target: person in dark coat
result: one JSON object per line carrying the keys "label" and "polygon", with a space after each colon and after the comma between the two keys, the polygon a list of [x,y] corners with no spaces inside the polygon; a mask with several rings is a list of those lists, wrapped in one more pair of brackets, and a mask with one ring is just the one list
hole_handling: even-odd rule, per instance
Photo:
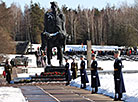
{"label": "person in dark coat", "polygon": [[[114,55],[115,59],[114,66],[114,75],[115,89],[115,96],[114,100],[117,101],[119,100],[120,101],[122,97],[122,93],[126,92],[123,78],[122,71],[122,67],[123,67],[121,59],[119,58],[120,52],[119,51],[115,51]],[[118,93],[118,98],[117,96]]]}
{"label": "person in dark coat", "polygon": [[83,56],[81,56],[80,59],[81,61],[80,68],[81,82],[81,88],[86,88],[86,83],[89,83],[88,77],[85,69],[85,62]]}
{"label": "person in dark coat", "polygon": [[7,59],[5,65],[4,69],[5,67],[6,76],[6,80],[10,85],[11,77],[12,69],[9,63],[8,59]]}
{"label": "person in dark coat", "polygon": [[65,73],[66,71],[66,81],[67,81],[66,85],[69,85],[71,80],[71,77],[69,67],[68,59],[65,59],[66,63],[65,68],[66,68]]}
{"label": "person in dark coat", "polygon": [[73,62],[71,64],[72,78],[75,79],[77,78],[78,64],[75,62],[75,59],[73,59]]}
{"label": "person in dark coat", "polygon": [[[91,82],[92,92],[90,93],[94,94],[92,93],[97,93],[98,91],[98,87],[100,86],[100,82],[98,73],[97,69],[98,63],[97,63],[95,54],[92,54],[92,59],[93,61],[91,65]],[[94,90],[95,88],[95,92]]]}

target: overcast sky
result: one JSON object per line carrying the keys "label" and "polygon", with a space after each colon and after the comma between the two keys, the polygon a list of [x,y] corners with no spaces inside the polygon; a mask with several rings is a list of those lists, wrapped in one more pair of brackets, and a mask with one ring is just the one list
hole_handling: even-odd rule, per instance
{"label": "overcast sky", "polygon": [[[107,4],[108,2],[112,7],[113,5],[118,6],[123,3],[129,3],[127,4],[132,5],[134,2],[134,0],[32,0],[33,2],[34,4],[34,2],[38,3],[39,2],[41,6],[41,7],[48,8],[50,7],[50,3],[49,2],[53,1],[57,1],[59,6],[60,7],[65,4],[67,7],[72,8],[77,8],[78,4],[79,5],[84,8],[92,8],[94,7],[100,9],[104,8]],[[24,9],[25,4],[28,4],[29,5],[31,0],[1,0],[7,3],[5,4],[9,7],[13,2],[21,6],[22,10]]]}

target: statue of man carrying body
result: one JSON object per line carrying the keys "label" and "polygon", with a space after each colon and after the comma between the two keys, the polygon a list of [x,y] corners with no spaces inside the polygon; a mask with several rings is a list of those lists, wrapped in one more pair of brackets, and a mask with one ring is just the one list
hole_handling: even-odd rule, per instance
{"label": "statue of man carrying body", "polygon": [[51,12],[47,12],[45,13],[44,26],[44,31],[41,35],[42,43],[42,49],[45,49],[47,45],[47,52],[48,64],[51,65],[52,51],[52,47],[57,47],[57,57],[59,60],[59,64],[62,65],[63,53],[62,48],[65,48],[66,38],[65,22],[65,18],[64,14],[60,11],[58,7],[57,2],[50,2],[51,4]]}

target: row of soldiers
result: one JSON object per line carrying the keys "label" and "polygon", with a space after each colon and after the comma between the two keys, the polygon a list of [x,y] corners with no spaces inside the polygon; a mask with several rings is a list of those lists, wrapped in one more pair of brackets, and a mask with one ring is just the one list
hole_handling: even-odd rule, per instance
{"label": "row of soldiers", "polygon": [[[123,67],[121,59],[119,58],[120,54],[120,52],[119,51],[115,51],[114,54],[115,59],[114,66],[114,75],[115,91],[115,96],[114,101],[119,101],[117,100],[121,101],[122,99],[122,93],[126,92],[124,83],[123,79],[122,70]],[[98,73],[97,69],[98,71],[98,63],[96,59],[96,55],[94,54],[92,54],[92,60],[93,60],[91,64],[91,85],[92,89],[91,93],[93,94],[98,92],[98,87],[100,87],[100,82]],[[89,82],[87,74],[85,67],[85,62],[83,57],[82,55],[80,59],[81,61],[80,68],[81,84],[81,88],[84,88],[82,89],[86,88],[86,83],[90,83]],[[66,72],[66,76],[67,84],[68,86],[71,79],[71,77],[69,67],[68,59],[66,59],[66,66],[65,64]],[[77,64],[73,61],[71,64],[71,70],[75,70],[75,66],[77,66]],[[76,76],[76,73],[75,74]]]}

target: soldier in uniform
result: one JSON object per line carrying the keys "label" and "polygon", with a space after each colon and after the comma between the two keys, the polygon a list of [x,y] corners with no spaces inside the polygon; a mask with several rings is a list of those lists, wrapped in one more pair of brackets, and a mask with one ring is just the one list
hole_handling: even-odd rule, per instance
{"label": "soldier in uniform", "polygon": [[77,78],[78,64],[79,63],[76,63],[74,58],[73,57],[73,62],[71,64],[72,78],[75,79]]}
{"label": "soldier in uniform", "polygon": [[69,67],[68,59],[66,57],[65,61],[66,61],[65,67],[66,79],[67,82],[66,85],[69,85],[71,80],[71,77]]}
{"label": "soldier in uniform", "polygon": [[6,80],[10,85],[11,78],[12,68],[9,63],[8,59],[7,59],[5,65],[4,69],[5,67],[6,76]]}
{"label": "soldier in uniform", "polygon": [[[118,101],[119,100],[120,101],[122,97],[122,93],[126,92],[123,78],[122,71],[122,67],[123,67],[121,59],[119,58],[120,52],[119,51],[115,51],[114,54],[115,59],[114,66],[114,75],[115,89],[115,99],[113,100]],[[118,98],[117,96],[118,93]]]}
{"label": "soldier in uniform", "polygon": [[[94,94],[92,93],[97,93],[98,91],[98,87],[100,86],[100,82],[99,77],[97,70],[98,63],[97,63],[95,54],[92,54],[92,59],[93,61],[91,65],[91,82],[92,92],[90,93]],[[94,88],[95,90],[96,91],[93,90]]]}
{"label": "soldier in uniform", "polygon": [[80,68],[81,82],[81,88],[86,88],[86,83],[89,83],[87,74],[85,68],[85,62],[83,56],[81,56],[80,59],[81,61]]}

